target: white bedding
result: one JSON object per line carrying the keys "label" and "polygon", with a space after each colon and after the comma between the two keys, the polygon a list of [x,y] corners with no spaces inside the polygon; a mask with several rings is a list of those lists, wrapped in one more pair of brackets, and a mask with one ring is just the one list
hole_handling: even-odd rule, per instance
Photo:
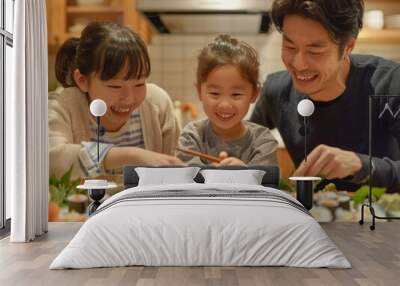
{"label": "white bedding", "polygon": [[[227,266],[278,266],[351,268],[350,264],[316,221],[305,211],[293,204],[298,202],[290,196],[276,189],[251,185],[205,184],[187,184],[156,186],[144,186],[128,189],[111,197],[100,206],[97,213],[87,220],[72,240],[51,264],[50,269],[108,267],[134,265],[157,266],[185,266],[204,265]],[[178,193],[171,197],[145,198],[140,195],[154,194],[157,190],[161,194],[179,189],[183,194]],[[191,192],[220,194],[227,192],[227,196],[197,196],[182,195],[186,192]],[[253,196],[251,191],[262,191],[259,197]],[[122,200],[131,196],[135,198]]]}

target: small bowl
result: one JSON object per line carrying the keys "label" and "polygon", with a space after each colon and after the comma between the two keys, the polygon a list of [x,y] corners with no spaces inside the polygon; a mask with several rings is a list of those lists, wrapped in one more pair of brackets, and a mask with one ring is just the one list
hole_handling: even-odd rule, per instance
{"label": "small bowl", "polygon": [[93,179],[89,179],[91,180],[85,180],[83,184],[89,187],[99,188],[100,187],[107,187],[108,185],[108,184],[107,180]]}

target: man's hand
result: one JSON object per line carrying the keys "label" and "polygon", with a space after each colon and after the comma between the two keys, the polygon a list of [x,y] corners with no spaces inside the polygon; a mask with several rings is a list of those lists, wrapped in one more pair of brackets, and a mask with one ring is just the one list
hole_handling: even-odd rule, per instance
{"label": "man's hand", "polygon": [[325,145],[318,145],[307,157],[307,162],[303,161],[294,173],[293,176],[320,176],[329,179],[333,179],[337,178],[341,179],[356,174],[361,169],[362,163],[359,157],[353,152]]}

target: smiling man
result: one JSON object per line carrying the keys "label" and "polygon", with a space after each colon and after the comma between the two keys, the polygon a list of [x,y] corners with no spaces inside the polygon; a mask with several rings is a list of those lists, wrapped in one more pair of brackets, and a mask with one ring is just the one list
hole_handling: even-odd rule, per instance
{"label": "smiling man", "polygon": [[[368,133],[369,95],[400,95],[400,64],[371,55],[351,55],[362,24],[364,5],[363,0],[275,0],[272,10],[272,19],[278,31],[282,33],[282,49],[281,56],[287,70],[270,75],[265,81],[261,95],[252,114],[251,121],[279,130],[291,157],[297,167],[296,176],[321,176],[334,182],[339,189],[355,190],[369,179]],[[400,189],[400,119],[389,116],[379,119],[375,116],[373,122],[374,138],[372,183],[375,185],[388,187],[391,191]],[[308,160],[304,163],[304,129],[302,117],[297,114],[297,105],[303,98],[309,98],[314,102],[315,110],[309,121],[309,135],[308,140],[311,151],[308,155]],[[383,96],[373,108],[375,115],[389,98]],[[390,105],[400,108],[400,99],[390,99]]]}

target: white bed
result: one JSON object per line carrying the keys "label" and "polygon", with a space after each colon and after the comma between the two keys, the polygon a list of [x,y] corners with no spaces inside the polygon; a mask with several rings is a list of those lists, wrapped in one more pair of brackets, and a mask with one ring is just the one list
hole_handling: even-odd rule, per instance
{"label": "white bed", "polygon": [[351,268],[348,261],[315,220],[294,198],[276,189],[254,185],[222,184],[206,184],[191,183],[184,184],[149,186],[140,186],[128,189],[110,198],[100,206],[96,214],[88,219],[73,239],[51,264],[50,269],[107,267],[135,265],[156,266],[277,266]]}

